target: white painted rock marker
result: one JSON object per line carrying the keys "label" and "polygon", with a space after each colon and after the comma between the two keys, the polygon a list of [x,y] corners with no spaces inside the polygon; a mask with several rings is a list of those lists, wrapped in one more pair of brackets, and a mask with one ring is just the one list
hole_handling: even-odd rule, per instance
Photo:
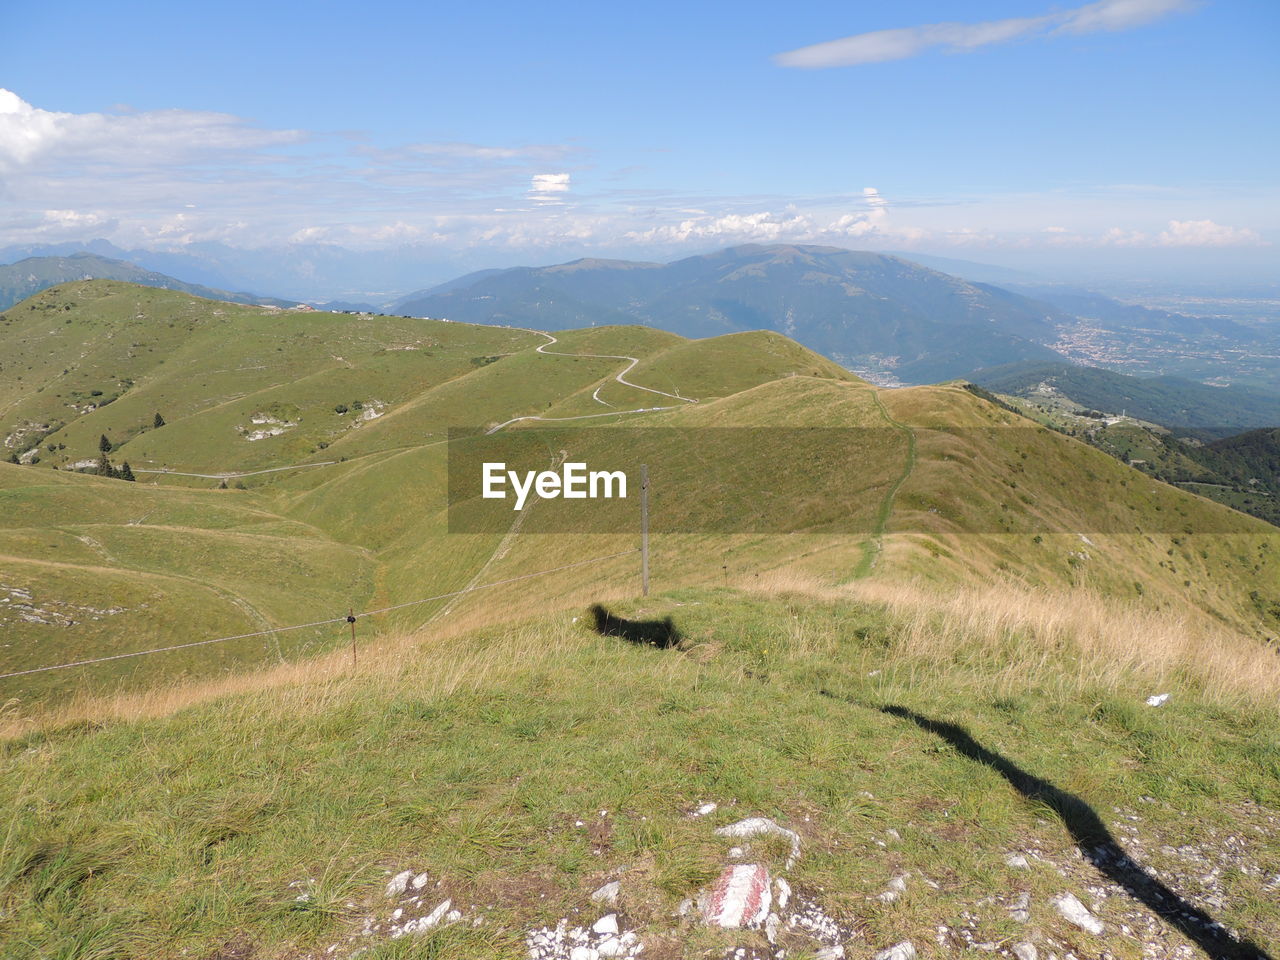
{"label": "white painted rock marker", "polygon": [[762,864],[728,865],[713,885],[706,899],[703,912],[706,923],[724,928],[737,928],[760,925],[768,915],[772,899],[769,872]]}

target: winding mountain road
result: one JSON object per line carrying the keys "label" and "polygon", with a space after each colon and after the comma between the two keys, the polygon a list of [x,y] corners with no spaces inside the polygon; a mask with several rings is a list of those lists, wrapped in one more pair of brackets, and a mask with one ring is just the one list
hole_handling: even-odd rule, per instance
{"label": "winding mountain road", "polygon": [[[546,350],[560,341],[545,331],[528,330],[547,338],[547,342],[538,347],[535,352],[551,356],[625,360],[631,362],[611,379],[616,382],[643,391],[695,405],[698,400],[640,385],[626,379],[626,375],[640,362],[640,358],[622,355],[573,354]],[[678,404],[619,410],[598,395],[604,384],[600,384],[591,395],[596,402],[613,409],[607,413],[579,415],[568,417],[546,417],[535,415],[516,417],[490,428],[485,434],[492,434],[514,423],[531,420],[549,422],[559,422],[676,409]]]}

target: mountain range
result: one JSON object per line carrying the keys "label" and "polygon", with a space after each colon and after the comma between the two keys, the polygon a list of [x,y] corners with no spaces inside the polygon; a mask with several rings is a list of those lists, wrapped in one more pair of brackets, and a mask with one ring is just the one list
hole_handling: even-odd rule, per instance
{"label": "mountain range", "polygon": [[81,251],[62,256],[29,257],[0,267],[0,311],[45,289],[62,283],[90,279],[108,279],[125,281],[151,287],[174,290],[209,299],[255,305],[292,306],[298,302],[240,292],[232,292],[176,279],[170,276],[140,267],[133,263]]}
{"label": "mountain range", "polygon": [[905,382],[921,383],[953,378],[978,367],[1021,361],[1062,359],[1044,343],[1054,339],[1056,326],[1071,319],[1055,308],[1001,288],[957,278],[894,256],[829,247],[786,245],[746,245],[667,263],[585,259],[553,266],[484,271],[396,300],[393,311],[477,323],[500,323],[556,330],[588,325],[639,323],[698,338],[754,329],[774,330],[855,369],[870,360]]}

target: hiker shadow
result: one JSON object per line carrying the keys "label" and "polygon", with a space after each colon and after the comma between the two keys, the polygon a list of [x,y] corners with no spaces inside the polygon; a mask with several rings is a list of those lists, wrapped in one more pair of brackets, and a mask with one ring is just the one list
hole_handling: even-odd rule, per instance
{"label": "hiker shadow", "polygon": [[1022,769],[1006,758],[980,744],[962,726],[928,718],[901,706],[885,705],[877,708],[882,712],[911,721],[922,729],[943,739],[965,757],[995,770],[1022,796],[1045,805],[1061,819],[1085,858],[1101,873],[1122,887],[1131,897],[1142,903],[1193,941],[1213,960],[1274,960],[1265,950],[1248,939],[1237,938],[1209,914],[1185,900],[1130,857],[1094,810],[1085,801]]}
{"label": "hiker shadow", "polygon": [[631,620],[616,616],[599,604],[595,604],[589,610],[595,631],[602,636],[615,637],[637,645],[667,649],[676,647],[683,638],[670,616],[660,620]]}

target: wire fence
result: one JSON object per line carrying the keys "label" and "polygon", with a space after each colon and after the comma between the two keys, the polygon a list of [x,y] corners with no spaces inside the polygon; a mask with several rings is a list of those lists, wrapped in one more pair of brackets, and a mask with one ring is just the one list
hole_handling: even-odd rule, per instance
{"label": "wire fence", "polygon": [[602,562],[639,553],[640,549],[632,549],[601,557],[597,557],[437,595],[365,611],[307,623],[283,626],[255,632],[208,639],[145,650],[100,657],[0,674],[0,680],[168,652],[322,626],[352,622],[362,617],[367,617],[525,580],[590,564]]}

